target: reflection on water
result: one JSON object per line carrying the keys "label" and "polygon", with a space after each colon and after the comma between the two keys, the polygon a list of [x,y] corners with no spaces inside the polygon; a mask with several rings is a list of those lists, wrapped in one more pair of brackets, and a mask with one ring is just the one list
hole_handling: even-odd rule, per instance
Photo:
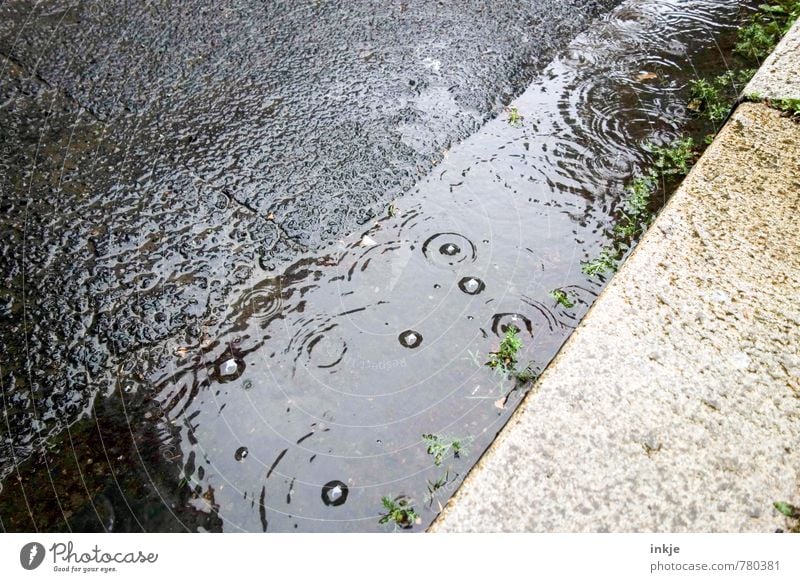
{"label": "reflection on water", "polygon": [[[601,248],[627,180],[646,160],[641,143],[675,136],[685,122],[681,91],[694,66],[718,52],[713,40],[734,24],[738,1],[628,1],[572,43],[515,103],[525,120],[519,129],[499,118],[452,151],[425,181],[395,203],[396,210],[318,256],[305,256],[266,279],[250,281],[249,287],[220,319],[221,323],[140,354],[119,371],[119,384],[134,387],[111,396],[130,434],[113,436],[131,444],[113,463],[135,467],[127,472],[151,483],[149,511],[128,510],[144,529],[223,529],[227,531],[392,531],[394,524],[379,524],[383,498],[408,500],[427,525],[448,497],[524,396],[509,379],[484,366],[506,331],[516,327],[523,343],[519,363],[542,371],[602,290],[603,281],[585,278],[579,266]],[[70,509],[70,517],[94,507],[98,523],[113,523],[116,505],[135,494],[129,482],[113,495],[86,491],[93,503]],[[423,444],[422,434],[457,435],[472,440],[467,454],[445,454],[439,466]],[[157,460],[138,455],[152,433],[160,433],[171,448]],[[554,288],[567,292],[573,306],[563,307],[549,295]]]}

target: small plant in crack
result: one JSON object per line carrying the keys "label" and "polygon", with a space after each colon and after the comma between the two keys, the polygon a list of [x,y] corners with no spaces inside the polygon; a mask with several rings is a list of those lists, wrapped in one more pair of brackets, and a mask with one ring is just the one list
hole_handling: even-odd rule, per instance
{"label": "small plant in crack", "polygon": [[690,110],[716,124],[726,119],[732,108],[738,95],[755,74],[755,69],[743,69],[738,71],[730,71],[710,79],[698,79],[690,82],[690,100],[687,106]]}
{"label": "small plant in crack", "polygon": [[780,99],[778,100],[770,100],[769,105],[787,113],[794,118],[800,118],[800,99]]}
{"label": "small plant in crack", "polygon": [[615,271],[617,267],[617,263],[622,253],[616,248],[612,246],[608,246],[602,250],[596,258],[582,264],[582,272],[589,276],[596,276]]}
{"label": "small plant in crack", "polygon": [[485,364],[493,369],[498,369],[504,372],[510,373],[514,371],[517,361],[517,356],[519,351],[522,347],[522,342],[518,336],[519,330],[515,327],[511,326],[507,330],[504,337],[501,341],[498,350],[489,354],[489,361]]}
{"label": "small plant in crack", "polygon": [[428,507],[431,507],[439,492],[449,483],[449,471],[446,471],[444,475],[441,476],[435,481],[428,480],[427,485],[427,495]]}
{"label": "small plant in crack", "polygon": [[447,439],[439,435],[433,434],[422,434],[423,442],[427,445],[426,452],[433,456],[435,465],[440,466],[445,457],[452,451],[453,457],[458,458],[467,452],[467,447],[471,441],[471,438],[459,439]]}
{"label": "small plant in crack", "polygon": [[713,83],[705,79],[698,79],[690,82],[690,100],[687,106],[690,110],[705,117],[711,121],[716,122],[724,120],[727,116],[730,110],[730,103],[722,95],[718,87]]}
{"label": "small plant in crack", "polygon": [[507,119],[508,123],[512,126],[517,127],[521,126],[524,118],[520,113],[517,107],[513,106],[505,107],[505,110],[508,116]]}
{"label": "small plant in crack", "polygon": [[626,189],[628,194],[624,202],[625,210],[628,215],[635,217],[647,216],[651,198],[657,186],[656,177],[653,173],[648,175],[637,177]]}
{"label": "small plant in crack", "polygon": [[623,240],[631,240],[633,239],[642,232],[643,224],[628,215],[623,213],[619,223],[615,224],[613,231],[615,238]]}
{"label": "small plant in crack", "polygon": [[555,300],[557,304],[567,309],[572,309],[575,305],[574,301],[571,300],[569,296],[566,292],[559,288],[552,290],[549,294],[550,297]]}
{"label": "small plant in crack", "polygon": [[[498,350],[489,354],[489,359],[484,365],[489,366],[494,372],[502,377],[504,381],[512,378],[515,382],[512,392],[522,385],[535,380],[538,376],[530,362],[522,371],[517,366],[519,352],[522,348],[522,342],[518,335],[520,330],[516,327],[512,325],[507,328],[504,336],[500,343]],[[509,394],[506,394],[506,400]]]}
{"label": "small plant in crack", "polygon": [[[656,190],[659,174],[657,170],[652,170],[645,175],[637,177],[626,189],[627,194],[619,211],[619,219],[613,230],[613,240],[611,244],[605,247],[595,259],[583,263],[582,270],[587,276],[598,276],[616,270],[619,261],[626,251],[632,247],[635,238],[644,232],[649,225],[653,217],[649,209],[652,196]],[[664,154],[667,159],[671,156]]]}
{"label": "small plant in crack", "polygon": [[789,531],[796,533],[800,533],[800,508],[784,501],[773,502],[773,505],[777,511],[786,517],[791,523]]}
{"label": "small plant in crack", "polygon": [[742,28],[738,34],[738,38],[734,51],[747,58],[760,62],[770,54],[783,36],[800,16],[800,0],[773,0],[759,6],[759,10],[751,19],[748,25]]}
{"label": "small plant in crack", "polygon": [[654,175],[665,177],[676,176],[684,176],[688,173],[697,155],[693,138],[689,137],[684,137],[673,142],[669,145],[663,147],[655,145],[651,143],[646,145],[645,149],[654,155]]}
{"label": "small plant in crack", "polygon": [[761,61],[769,55],[780,39],[781,35],[779,27],[773,22],[768,22],[752,21],[751,23],[740,30],[735,48],[735,52],[747,58],[758,61]]}
{"label": "small plant in crack", "polygon": [[628,194],[623,203],[623,208],[620,212],[620,220],[615,226],[613,230],[618,251],[623,245],[630,247],[634,238],[645,231],[652,218],[649,208],[652,196],[656,189],[657,177],[653,173],[636,178],[626,189]]}
{"label": "small plant in crack", "polygon": [[383,497],[382,502],[385,512],[379,521],[380,524],[393,523],[404,529],[410,529],[420,518],[411,505],[409,499],[403,496],[393,498],[387,497]]}
{"label": "small plant in crack", "polygon": [[515,371],[514,376],[518,383],[523,384],[535,381],[538,377],[538,374],[530,365],[520,371]]}

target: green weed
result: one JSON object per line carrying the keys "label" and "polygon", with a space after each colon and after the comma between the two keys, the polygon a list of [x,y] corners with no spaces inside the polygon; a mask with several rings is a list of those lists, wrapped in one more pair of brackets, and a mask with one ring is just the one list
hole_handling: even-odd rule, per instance
{"label": "green weed", "polygon": [[800,519],[800,508],[786,502],[774,502],[774,507],[782,514],[787,517],[795,519]]}
{"label": "green weed", "polygon": [[738,41],[734,50],[744,57],[760,61],[770,54],[781,38],[785,34],[800,15],[800,0],[774,0],[769,4],[763,4],[759,6],[759,12],[752,17],[749,24],[739,32]]}
{"label": "green weed", "polygon": [[717,77],[717,83],[728,83],[738,95],[744,88],[752,79],[758,70],[754,68],[747,68],[736,71],[729,71],[724,74]]}
{"label": "green weed", "polygon": [[466,454],[469,439],[456,439],[448,440],[438,435],[432,434],[424,434],[422,437],[423,441],[427,446],[427,453],[433,456],[435,465],[439,466],[451,450],[454,458],[459,458],[461,454]]}
{"label": "green weed", "polygon": [[561,289],[553,289],[549,294],[550,297],[554,299],[556,303],[567,309],[573,308],[575,304],[570,299],[567,293]]}
{"label": "green weed", "polygon": [[389,497],[383,497],[382,502],[383,506],[386,511],[379,520],[379,524],[394,523],[405,529],[409,529],[420,518],[411,505],[408,499],[404,497],[400,497],[393,499]]}
{"label": "green weed", "polygon": [[800,507],[795,506],[787,502],[781,501],[772,503],[776,510],[790,520],[790,526],[789,531],[795,533],[800,533]]}
{"label": "green weed", "polygon": [[435,481],[428,480],[427,485],[427,495],[428,507],[432,506],[433,502],[436,498],[440,490],[446,486],[449,481],[449,470],[445,474]]}
{"label": "green weed", "polygon": [[519,330],[514,327],[510,327],[507,331],[496,352],[491,352],[489,356],[489,361],[485,364],[494,369],[500,369],[507,372],[513,372],[517,361],[517,354],[522,347],[522,343],[518,336]]}
{"label": "green weed", "polygon": [[627,214],[637,217],[645,216],[648,212],[651,197],[656,188],[657,183],[654,175],[638,176],[626,189],[628,195],[624,202],[625,209]]}
{"label": "green weed", "polygon": [[778,100],[772,100],[768,103],[774,107],[789,114],[794,117],[800,117],[800,99],[782,99]]}
{"label": "green weed", "polygon": [[770,54],[781,38],[780,28],[774,23],[766,23],[758,21],[754,21],[740,30],[734,51],[745,57],[758,61],[762,60]]}
{"label": "green weed", "polygon": [[704,79],[690,81],[690,91],[691,99],[688,105],[689,109],[698,113],[704,116],[713,122],[718,122],[724,120],[727,116],[730,110],[730,105],[720,92],[719,88],[712,83]]}
{"label": "green weed", "polygon": [[657,186],[656,176],[652,173],[644,176],[637,177],[626,189],[627,195],[623,202],[623,208],[620,221],[613,230],[617,243],[623,243],[629,246],[634,238],[645,230],[652,216],[648,209]]}
{"label": "green weed", "polygon": [[769,55],[783,36],[800,16],[800,0],[773,0],[769,3],[761,4],[758,12],[751,19],[748,25],[740,30],[734,50],[739,54],[752,60],[761,61]]}
{"label": "green weed", "polygon": [[632,239],[642,232],[642,228],[639,222],[638,222],[627,215],[623,215],[619,223],[614,226],[613,233],[616,239],[628,240]]}
{"label": "green weed", "polygon": [[725,120],[730,112],[737,97],[755,73],[755,69],[745,69],[737,71],[730,71],[710,79],[698,79],[690,82],[690,100],[687,107],[699,115],[715,123]]}
{"label": "green weed", "polygon": [[697,154],[695,150],[695,144],[693,138],[689,137],[685,137],[677,140],[667,146],[662,147],[652,144],[648,144],[644,147],[654,155],[655,175],[664,177],[675,176],[684,176],[688,173]]}
{"label": "green weed", "polygon": [[517,107],[514,106],[510,106],[505,109],[508,115],[507,120],[510,126],[519,127],[524,119],[524,118],[518,111]]}
{"label": "green weed", "polygon": [[522,347],[522,342],[518,336],[519,331],[516,327],[510,326],[507,330],[503,339],[502,338],[498,351],[489,353],[489,360],[485,364],[494,370],[501,373],[505,378],[509,376],[514,378],[518,384],[524,384],[534,380],[539,376],[533,370],[530,363],[522,370],[517,369],[517,356],[519,351]]}
{"label": "green weed", "polygon": [[524,369],[520,371],[515,371],[514,376],[517,382],[521,384],[524,384],[535,381],[538,377],[538,373],[533,370],[529,365]]}
{"label": "green weed", "polygon": [[589,276],[596,276],[616,270],[618,261],[622,253],[614,245],[603,249],[596,259],[582,263],[582,272]]}

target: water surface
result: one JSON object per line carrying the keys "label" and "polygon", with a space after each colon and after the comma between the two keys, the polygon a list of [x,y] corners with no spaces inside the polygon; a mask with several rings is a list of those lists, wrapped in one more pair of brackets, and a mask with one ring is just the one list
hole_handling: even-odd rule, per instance
{"label": "water surface", "polygon": [[[17,465],[4,477],[0,511],[6,529],[30,528],[28,508],[41,528],[171,531],[393,531],[394,524],[379,524],[383,497],[409,499],[421,519],[411,530],[422,530],[432,520],[523,397],[526,390],[484,365],[507,329],[517,327],[524,345],[519,361],[541,372],[592,304],[606,280],[583,275],[580,263],[595,256],[606,242],[626,185],[648,162],[644,142],[667,143],[687,127],[686,82],[704,71],[720,67],[739,15],[740,1],[634,1],[625,2],[574,40],[513,104],[525,118],[519,126],[509,124],[505,113],[447,152],[425,179],[357,231],[320,252],[299,252],[293,261],[265,266],[271,271],[242,268],[240,289],[194,324],[119,359],[107,392],[98,398],[89,417],[62,430],[46,450]],[[468,450],[436,465],[423,440],[424,433],[468,442]],[[186,229],[187,261],[204,234]],[[555,288],[567,292],[575,306],[563,308],[549,295]],[[129,306],[143,317],[158,317],[144,301]],[[159,284],[137,265],[143,287]],[[222,286],[212,270],[208,274],[208,287]],[[227,271],[241,265],[222,261],[214,268]]]}

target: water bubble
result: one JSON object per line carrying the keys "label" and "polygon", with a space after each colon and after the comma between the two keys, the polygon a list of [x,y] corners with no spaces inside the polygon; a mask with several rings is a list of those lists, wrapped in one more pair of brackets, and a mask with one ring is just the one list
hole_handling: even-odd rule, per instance
{"label": "water bubble", "polygon": [[220,365],[220,376],[230,376],[234,375],[238,371],[238,367],[237,363],[235,359],[231,358]]}
{"label": "water bubble", "polygon": [[247,447],[242,446],[237,449],[234,456],[236,460],[240,462],[244,460],[248,455],[248,451]]}
{"label": "water bubble", "polygon": [[246,366],[243,360],[233,357],[228,357],[227,359],[216,362],[216,372],[217,380],[223,383],[232,381],[238,379],[243,373]]}
{"label": "water bubble", "polygon": [[398,339],[403,346],[408,348],[413,349],[417,347],[421,344],[423,339],[422,335],[415,331],[411,330],[406,330],[400,334]]}
{"label": "water bubble", "polygon": [[322,499],[326,506],[338,506],[344,504],[347,498],[349,490],[347,486],[342,482],[337,480],[333,480],[325,484],[322,489]]}
{"label": "water bubble", "polygon": [[448,233],[440,233],[432,236],[426,240],[422,247],[423,254],[430,263],[440,267],[451,268],[459,264],[466,262],[474,262],[477,256],[475,246],[469,239],[462,235],[457,233],[450,232]]}
{"label": "water bubble", "polygon": [[444,255],[451,256],[455,256],[462,251],[457,245],[450,243],[440,246],[439,252]]}
{"label": "water bubble", "polygon": [[476,295],[480,293],[485,289],[485,285],[483,281],[479,279],[472,277],[464,277],[459,281],[458,285],[461,290],[465,293],[469,295]]}

